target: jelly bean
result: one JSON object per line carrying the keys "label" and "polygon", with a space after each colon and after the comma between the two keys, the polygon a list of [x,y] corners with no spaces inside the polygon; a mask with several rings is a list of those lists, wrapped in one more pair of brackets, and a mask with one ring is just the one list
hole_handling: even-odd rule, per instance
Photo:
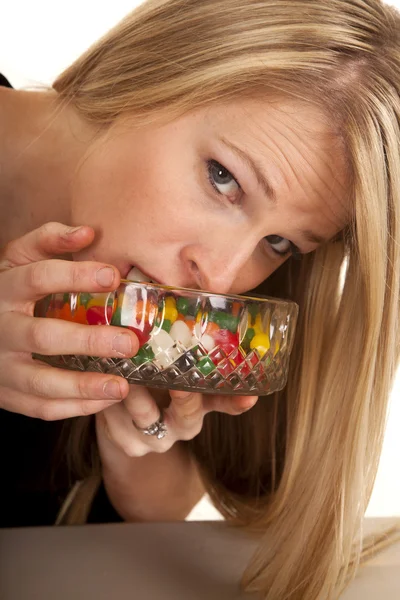
{"label": "jelly bean", "polygon": [[253,328],[248,328],[244,337],[242,341],[242,345],[246,347],[249,347],[251,342],[255,335],[255,332]]}
{"label": "jelly bean", "polygon": [[239,342],[238,335],[233,333],[228,330],[220,329],[214,336],[215,343],[223,349],[226,354],[230,354],[230,353],[239,346]]}
{"label": "jelly bean", "polygon": [[86,320],[89,325],[106,325],[111,323],[112,317],[112,306],[90,306],[86,312]]}
{"label": "jelly bean", "polygon": [[155,355],[152,349],[149,345],[146,344],[138,350],[137,354],[133,357],[132,358],[132,362],[138,366],[139,366],[154,359]]}
{"label": "jelly bean", "polygon": [[164,350],[171,348],[175,343],[172,337],[165,331],[161,329],[156,333],[152,335],[149,344],[156,355],[160,352]]}
{"label": "jelly bean", "polygon": [[85,307],[86,308],[89,302],[93,299],[93,295],[89,293],[85,293],[83,292],[79,294],[79,304]]}
{"label": "jelly bean", "polygon": [[72,321],[72,316],[71,309],[69,303],[65,303],[63,307],[62,308],[55,311],[57,315],[57,318],[69,321]]}
{"label": "jelly bean", "polygon": [[261,333],[256,333],[256,334],[251,341],[250,346],[251,349],[255,349],[259,353],[262,358],[269,349],[270,345],[269,335]]}
{"label": "jelly bean", "polygon": [[255,303],[249,303],[248,307],[248,311],[251,316],[253,319],[254,321],[259,311],[259,305]]}
{"label": "jelly bean", "polygon": [[188,326],[185,322],[181,320],[176,320],[172,325],[169,333],[176,343],[178,340],[183,346],[188,347],[190,343],[191,339],[191,331]]}
{"label": "jelly bean", "polygon": [[166,331],[168,333],[170,332],[172,324],[170,320],[166,319],[162,322],[162,329]]}
{"label": "jelly bean", "polygon": [[219,325],[217,323],[210,321],[209,321],[205,330],[205,333],[212,336],[220,329]]}
{"label": "jelly bean", "polygon": [[217,368],[209,357],[202,357],[197,363],[197,367],[202,374],[206,376]]}
{"label": "jelly bean", "polygon": [[87,324],[87,320],[85,307],[81,305],[79,305],[72,316],[72,318],[73,322],[83,324]]}
{"label": "jelly bean", "polygon": [[253,327],[253,328],[256,333],[256,334],[260,334],[264,333],[262,323],[261,315],[259,314],[257,314]]}
{"label": "jelly bean", "polygon": [[207,351],[211,351],[215,346],[216,345],[215,341],[213,337],[205,333],[201,336],[200,341],[202,345]]}
{"label": "jelly bean", "polygon": [[220,311],[212,311],[209,316],[209,319],[213,322],[217,323],[221,329],[225,329],[230,331],[234,334],[236,332],[238,327],[239,321],[238,317],[231,314]]}
{"label": "jelly bean", "polygon": [[172,323],[176,321],[178,315],[178,311],[176,305],[175,299],[172,297],[167,297],[165,300],[164,306],[164,310],[163,314],[164,318]]}
{"label": "jelly bean", "polygon": [[239,315],[240,310],[242,306],[240,302],[233,302],[232,307],[232,315],[236,317]]}
{"label": "jelly bean", "polygon": [[139,343],[139,347],[141,347],[149,341],[150,336],[148,332],[146,331],[142,331],[140,328],[132,326],[124,326],[128,329],[134,332],[136,335],[138,339]]}
{"label": "jelly bean", "polygon": [[189,304],[189,300],[187,298],[183,297],[178,297],[176,301],[176,307],[178,311],[181,315],[186,315],[188,311]]}

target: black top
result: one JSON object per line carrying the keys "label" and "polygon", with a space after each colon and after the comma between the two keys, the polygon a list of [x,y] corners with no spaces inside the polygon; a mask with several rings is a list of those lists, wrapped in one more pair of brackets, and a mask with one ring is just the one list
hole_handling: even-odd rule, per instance
{"label": "black top", "polygon": [[[57,441],[61,433],[63,421],[47,422],[0,409],[0,458],[1,462],[0,509],[0,527],[40,526],[54,524],[59,509],[69,490],[68,478],[66,473],[55,479],[57,483],[52,480],[52,461]],[[110,503],[103,485],[101,485],[92,506],[87,522],[92,523],[121,522],[121,518]],[[0,86],[13,87],[0,72]]]}

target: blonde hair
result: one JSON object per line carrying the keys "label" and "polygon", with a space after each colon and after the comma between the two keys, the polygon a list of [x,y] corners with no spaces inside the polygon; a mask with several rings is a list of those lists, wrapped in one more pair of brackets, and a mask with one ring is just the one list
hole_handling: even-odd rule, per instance
{"label": "blonde hair", "polygon": [[[301,307],[288,385],[282,392],[260,400],[250,412],[234,418],[218,413],[208,414],[201,434],[187,444],[198,462],[208,491],[218,509],[233,523],[262,533],[261,544],[242,578],[246,591],[259,591],[267,600],[336,598],[360,559],[362,520],[372,489],[381,450],[389,396],[399,358],[400,192],[400,18],[396,11],[376,0],[150,0],[130,14],[57,78],[52,87],[90,121],[108,127],[118,118],[133,117],[139,125],[167,115],[171,119],[199,107],[250,97],[283,97],[312,103],[326,112],[340,137],[347,157],[352,215],[343,237],[302,258],[299,264],[290,259],[257,290],[294,299]],[[86,462],[79,473],[89,477],[90,495],[77,494],[71,523],[85,517],[96,487],[93,483],[93,461]],[[74,456],[82,453],[82,436],[86,436],[89,419],[77,421],[72,434]],[[86,446],[96,444],[89,435]]]}

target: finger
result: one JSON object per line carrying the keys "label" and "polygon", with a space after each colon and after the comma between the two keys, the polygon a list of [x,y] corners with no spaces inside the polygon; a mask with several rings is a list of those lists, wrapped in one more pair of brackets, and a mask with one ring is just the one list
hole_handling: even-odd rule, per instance
{"label": "finger", "polygon": [[0,270],[6,269],[48,259],[55,255],[77,251],[92,243],[95,234],[93,229],[88,226],[82,226],[79,228],[72,228],[60,223],[54,222],[49,222],[17,239],[8,243],[2,251],[0,255]]}
{"label": "finger", "polygon": [[10,361],[4,360],[0,363],[0,378],[3,386],[11,388],[30,395],[51,399],[62,398],[66,399],[97,400],[108,400],[112,399],[121,400],[129,393],[129,383],[121,377],[89,372],[78,372],[51,367],[38,361],[18,361],[14,359]]}
{"label": "finger", "polygon": [[204,395],[204,408],[206,413],[213,412],[211,411],[221,412],[232,415],[238,415],[252,408],[258,402],[258,396],[242,396],[217,394],[215,395]]}
{"label": "finger", "polygon": [[186,440],[193,439],[201,431],[205,414],[203,402],[203,394],[195,392],[186,392],[170,390],[171,399],[171,403],[165,414],[168,417],[169,425],[176,433],[178,439]]}
{"label": "finger", "polygon": [[146,387],[135,385],[130,385],[129,393],[125,399],[124,404],[132,420],[136,426],[143,429],[148,427],[160,418],[160,411],[154,398]]}
{"label": "finger", "polygon": [[103,292],[117,288],[120,282],[120,272],[111,265],[88,261],[73,261],[52,259],[44,260],[5,271],[2,275],[2,283],[0,291],[0,302],[13,307],[36,301],[51,293],[68,292]]}
{"label": "finger", "polygon": [[[104,412],[105,422],[104,432],[107,439],[110,443],[130,457],[138,457],[143,456],[154,450],[149,443],[150,437],[145,436],[136,429],[133,423],[131,415],[124,403],[108,407]],[[164,438],[161,440],[156,440],[159,444],[164,442],[163,447],[165,446]],[[169,448],[165,447],[165,450]]]}
{"label": "finger", "polygon": [[19,413],[29,417],[38,418],[47,421],[52,421],[81,416],[87,416],[103,410],[115,404],[115,401],[81,400],[83,399],[47,399],[36,397],[6,388],[0,386],[0,406],[6,410]]}
{"label": "finger", "polygon": [[12,313],[12,319],[9,314],[5,313],[0,316],[0,350],[19,352],[31,352],[44,355],[59,355],[66,354],[105,357],[131,357],[137,353],[139,342],[135,333],[125,328],[106,325],[88,325],[73,323],[59,319],[33,317],[20,313]]}

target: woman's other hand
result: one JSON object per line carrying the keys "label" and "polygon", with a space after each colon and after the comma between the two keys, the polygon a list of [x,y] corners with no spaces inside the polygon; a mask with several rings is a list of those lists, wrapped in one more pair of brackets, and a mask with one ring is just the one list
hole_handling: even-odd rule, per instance
{"label": "woman's other hand", "polygon": [[77,354],[104,357],[131,357],[137,353],[138,341],[134,333],[122,328],[97,325],[93,326],[71,323],[56,319],[37,318],[33,316],[36,301],[51,293],[64,292],[100,292],[116,290],[120,282],[120,274],[114,266],[93,262],[64,260],[53,258],[78,251],[92,243],[95,234],[91,227],[71,228],[59,223],[51,222],[7,244],[0,254],[0,408],[45,420],[54,420],[96,413],[128,396],[129,388],[127,381],[120,377],[90,372],[84,373],[57,369],[32,358],[32,353],[46,355]]}

